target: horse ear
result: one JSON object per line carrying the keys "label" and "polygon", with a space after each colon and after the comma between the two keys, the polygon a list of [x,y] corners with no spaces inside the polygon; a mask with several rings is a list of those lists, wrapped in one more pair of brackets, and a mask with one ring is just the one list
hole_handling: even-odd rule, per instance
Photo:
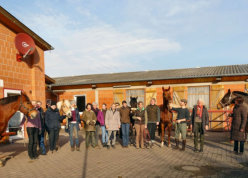
{"label": "horse ear", "polygon": [[163,92],[165,90],[163,86],[162,88]]}
{"label": "horse ear", "polygon": [[232,90],[228,89],[228,93],[231,93],[231,91]]}

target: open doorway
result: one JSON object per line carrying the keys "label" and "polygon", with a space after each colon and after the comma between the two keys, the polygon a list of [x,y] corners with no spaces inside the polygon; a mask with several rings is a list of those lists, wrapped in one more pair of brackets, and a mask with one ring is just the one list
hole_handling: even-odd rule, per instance
{"label": "open doorway", "polygon": [[[12,140],[16,139],[20,139],[24,138],[24,126],[23,126],[20,131],[19,128],[20,128],[19,126],[21,122],[24,115],[19,111],[17,111],[11,118],[8,123],[7,131],[5,132],[15,132],[18,134],[8,137]],[[21,94],[21,90],[8,89],[4,89],[4,97],[7,97],[19,95]]]}

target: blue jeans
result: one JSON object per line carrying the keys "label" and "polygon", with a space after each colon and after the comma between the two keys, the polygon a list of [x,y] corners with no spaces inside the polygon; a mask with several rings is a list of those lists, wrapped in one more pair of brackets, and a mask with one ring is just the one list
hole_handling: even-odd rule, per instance
{"label": "blue jeans", "polygon": [[123,123],[121,124],[122,130],[122,136],[123,146],[128,146],[129,140],[129,130],[130,124],[128,123]]}
{"label": "blue jeans", "polygon": [[108,140],[108,133],[105,127],[106,126],[101,126],[102,134],[102,142],[103,144],[107,144]]}
{"label": "blue jeans", "polygon": [[39,146],[41,150],[42,148],[42,154],[46,154],[46,150],[44,142],[44,132],[43,130],[40,136],[39,134]]}
{"label": "blue jeans", "polygon": [[73,133],[75,133],[75,142],[77,147],[79,147],[79,141],[78,134],[77,123],[70,123],[69,130],[70,140],[70,144],[72,148],[74,146]]}

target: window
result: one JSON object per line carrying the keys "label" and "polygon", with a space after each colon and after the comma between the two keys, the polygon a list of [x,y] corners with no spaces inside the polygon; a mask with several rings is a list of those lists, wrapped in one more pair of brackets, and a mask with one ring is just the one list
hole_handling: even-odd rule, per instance
{"label": "window", "polygon": [[78,96],[74,96],[78,110],[80,111],[78,112],[83,112],[85,110],[86,104],[86,96],[85,95],[82,95]]}
{"label": "window", "polygon": [[204,106],[205,104],[208,109],[209,107],[209,86],[201,86],[197,87],[188,87],[188,106],[189,108],[193,108],[193,106],[197,104],[197,100],[200,99],[202,99],[204,102]]}

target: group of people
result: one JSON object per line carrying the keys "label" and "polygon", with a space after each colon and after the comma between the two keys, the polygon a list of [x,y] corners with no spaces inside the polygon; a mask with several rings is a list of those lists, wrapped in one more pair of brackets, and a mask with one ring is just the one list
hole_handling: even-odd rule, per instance
{"label": "group of people", "polygon": [[[86,149],[89,149],[91,145],[93,148],[98,147],[100,148],[99,140],[101,132],[101,138],[102,146],[110,150],[110,147],[115,148],[116,138],[117,131],[121,135],[123,148],[128,148],[130,135],[130,129],[135,128],[136,141],[135,145],[137,149],[144,149],[144,135],[146,129],[150,136],[147,148],[152,148],[155,141],[155,132],[160,122],[160,108],[156,104],[156,99],[152,97],[150,104],[145,107],[143,102],[139,101],[137,104],[138,108],[130,108],[125,100],[122,102],[122,106],[118,107],[114,102],[108,110],[105,102],[100,110],[96,102],[88,103],[81,119],[75,101],[71,101],[71,118],[68,118],[69,126],[69,134],[71,151],[75,150],[80,151],[79,138],[78,131],[80,130],[79,126],[83,120],[86,133],[85,138]],[[29,139],[28,152],[30,159],[37,159],[38,155],[37,148],[38,143],[42,155],[46,155],[46,150],[44,142],[45,132],[47,130],[49,137],[49,148],[52,153],[58,149],[57,145],[61,123],[66,116],[64,115],[60,115],[59,111],[56,107],[56,102],[52,101],[45,112],[41,107],[42,103],[39,101],[32,101],[33,106],[37,109],[38,115],[33,119],[27,117],[27,131]],[[175,126],[175,149],[179,149],[179,140],[180,134],[182,139],[182,151],[185,151],[186,143],[187,125],[190,125],[194,134],[194,152],[203,152],[204,140],[204,134],[207,129],[208,131],[209,119],[208,111],[201,98],[193,108],[191,115],[187,106],[187,99],[182,99],[179,105],[169,104],[169,109],[177,113],[177,116]],[[235,101],[235,105],[232,116],[231,140],[234,140],[234,154],[243,154],[244,150],[245,134],[245,129],[247,122],[247,110],[243,103],[243,97],[237,97]],[[24,117],[21,123],[21,127],[23,125],[26,119]],[[200,140],[200,149],[198,149],[198,143]]]}
{"label": "group of people", "polygon": [[[150,144],[151,148],[155,139],[155,134],[156,128],[160,121],[160,111],[159,107],[155,104],[156,100],[153,98],[150,105],[148,105],[145,109],[142,101],[138,101],[138,107],[133,110],[128,106],[126,100],[122,101],[122,107],[118,108],[118,107],[114,102],[110,107],[110,109],[107,109],[107,105],[104,103],[101,110],[97,108],[97,103],[93,102],[86,105],[86,109],[83,113],[82,118],[85,124],[86,138],[86,148],[90,148],[90,144],[94,148],[99,146],[98,140],[99,136],[99,129],[101,129],[102,137],[102,143],[103,147],[111,148],[109,147],[115,148],[116,138],[117,131],[122,135],[122,144],[123,148],[128,148],[129,143],[130,127],[134,127],[136,132],[136,148],[144,148],[144,139],[143,134],[145,128],[148,128],[151,138]],[[134,121],[134,125],[131,121],[132,118]]]}

